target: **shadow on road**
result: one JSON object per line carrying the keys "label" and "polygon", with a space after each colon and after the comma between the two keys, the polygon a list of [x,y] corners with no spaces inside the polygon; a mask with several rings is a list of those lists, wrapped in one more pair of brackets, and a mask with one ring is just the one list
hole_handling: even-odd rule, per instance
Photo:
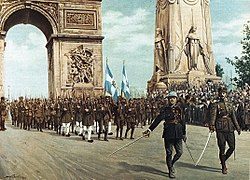
{"label": "shadow on road", "polygon": [[124,169],[129,170],[127,171],[142,172],[149,173],[162,176],[167,177],[168,177],[167,169],[166,171],[162,171],[154,168],[152,167],[141,165],[132,165],[125,162],[120,162],[119,165]]}
{"label": "shadow on road", "polygon": [[204,171],[215,172],[221,172],[221,169],[219,168],[210,167],[206,166],[198,165],[196,166],[193,164],[182,162],[177,162],[176,164],[181,167],[192,169],[195,169]]}

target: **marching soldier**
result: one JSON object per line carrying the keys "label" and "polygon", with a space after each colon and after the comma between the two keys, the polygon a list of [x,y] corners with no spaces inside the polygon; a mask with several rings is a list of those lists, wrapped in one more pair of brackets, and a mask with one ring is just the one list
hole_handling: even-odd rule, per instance
{"label": "marching soldier", "polygon": [[123,140],[122,136],[123,132],[123,126],[125,125],[126,111],[126,100],[124,99],[120,99],[120,100],[117,107],[117,114],[116,123],[117,127],[116,132],[116,138],[117,140],[118,136],[120,136],[120,140]]}
{"label": "marching soldier", "polygon": [[[112,117],[110,109],[108,105],[108,103],[107,99],[103,101],[105,102],[102,104],[101,109],[99,112],[101,114],[101,118],[99,122],[100,122],[99,125],[99,127],[103,127],[104,137],[104,141],[108,141],[107,137],[108,133],[108,124],[110,120],[111,118],[112,120]],[[103,128],[99,128],[98,139],[100,139],[100,133],[101,135],[100,129],[101,129]]]}
{"label": "marching soldier", "polygon": [[29,130],[30,130],[32,123],[33,116],[33,112],[32,108],[33,108],[31,100],[29,100],[27,104],[27,108],[26,112],[27,110],[26,114],[27,114],[26,118],[25,122],[26,120],[26,129]]}
{"label": "marching soldier", "polygon": [[[61,122],[62,120],[62,134],[63,136],[66,135],[66,137],[70,137],[69,131],[70,133],[70,127],[73,119],[72,110],[71,101],[70,101],[66,98],[64,101],[62,109],[63,109],[62,117]],[[65,130],[66,128],[66,132],[65,134]]]}
{"label": "marching soldier", "polygon": [[145,107],[145,112],[146,110],[145,114],[146,118],[145,116],[145,121],[148,122],[148,125],[152,124],[151,123],[152,118],[151,117],[151,110],[152,106],[151,108],[150,98],[149,100],[147,97]]}
{"label": "marching soldier", "polygon": [[127,109],[126,113],[127,111],[127,115],[126,119],[127,123],[127,128],[125,134],[125,140],[127,137],[128,132],[131,128],[131,134],[130,139],[134,139],[133,135],[134,133],[136,122],[136,118],[135,120],[136,114],[135,104],[133,99],[130,99],[128,103]]}
{"label": "marching soldier", "polygon": [[[79,97],[75,103],[74,111],[75,113],[74,112],[75,120],[75,124],[74,131],[76,135],[78,135],[82,136],[83,130],[82,120],[83,116],[82,109],[82,101]],[[81,129],[80,130],[79,135],[77,132],[77,128]]]}
{"label": "marching soldier", "polygon": [[54,99],[52,99],[50,105],[49,110],[50,108],[50,115],[51,129],[54,129],[55,131],[55,123],[56,109],[56,104]]}
{"label": "marching soldier", "polygon": [[12,121],[12,125],[16,126],[17,125],[18,117],[18,111],[17,100],[15,100],[15,101],[11,103],[11,108],[10,106],[11,110],[11,115]]}
{"label": "marching soldier", "polygon": [[17,122],[17,126],[18,128],[20,123],[20,129],[22,129],[23,124],[25,117],[25,113],[24,115],[25,111],[24,102],[23,97],[19,97],[19,101],[17,105],[18,107],[18,117]]}
{"label": "marching soldier", "polygon": [[[92,126],[94,125],[93,106],[92,102],[89,96],[88,96],[86,100],[84,105],[83,106],[83,114],[84,112],[83,119],[83,125],[87,128],[88,134],[88,142],[92,143],[95,140],[91,139],[92,130]],[[85,133],[83,133],[83,135],[82,139],[85,140]]]}
{"label": "marching soldier", "polygon": [[5,121],[7,117],[8,113],[7,106],[7,104],[4,97],[1,97],[0,108],[1,113],[0,116],[1,114],[0,121],[0,129],[1,131],[5,131],[6,130],[5,125]]}
{"label": "marching soldier", "polygon": [[35,113],[36,127],[38,131],[43,132],[42,130],[42,126],[44,119],[44,107],[42,101],[43,100],[38,99],[36,103]]}
{"label": "marching soldier", "polygon": [[245,102],[245,104],[243,116],[245,127],[246,132],[248,130],[250,130],[250,99],[247,98]]}
{"label": "marching soldier", "polygon": [[[241,130],[237,121],[234,110],[232,104],[228,102],[226,98],[227,96],[227,89],[224,87],[220,87],[218,90],[219,96],[219,100],[213,104],[212,103],[211,110],[211,118],[209,126],[210,132],[212,132],[216,131],[217,141],[219,149],[219,156],[221,163],[222,168],[222,172],[223,174],[227,174],[226,160],[230,157],[235,149],[235,137],[234,130],[235,132],[235,128],[240,136]],[[226,141],[228,143],[229,149],[228,149],[225,154],[226,145]]]}
{"label": "marching soldier", "polygon": [[104,112],[103,114],[104,108],[104,101],[103,103],[104,99],[103,98],[99,98],[101,99],[98,99],[98,103],[96,103],[96,114],[95,119],[97,123],[96,124],[96,130],[98,135],[98,139],[100,138],[100,134],[104,133],[103,132],[103,116]]}
{"label": "marching soldier", "polygon": [[51,125],[50,121],[51,122],[50,116],[51,114],[49,100],[47,101],[45,98],[44,107],[44,128],[46,128],[50,129],[50,123]]}
{"label": "marching soldier", "polygon": [[55,111],[54,114],[55,112],[54,127],[54,132],[55,130],[57,134],[61,134],[61,126],[62,122],[61,121],[63,109],[62,111],[62,99],[59,97],[58,97],[55,103],[55,108],[54,106]]}
{"label": "marching soldier", "polygon": [[[159,125],[162,120],[164,120],[164,129],[163,133],[162,138],[164,138],[164,141],[166,153],[166,162],[168,167],[169,173],[169,178],[175,178],[173,165],[181,156],[183,151],[182,148],[182,139],[185,143],[186,141],[186,126],[182,113],[182,108],[178,105],[177,104],[177,94],[175,91],[171,91],[168,95],[168,99],[169,105],[162,108],[159,115],[156,117],[148,129],[144,132],[143,133],[144,136],[149,137],[151,131],[152,131]],[[172,159],[173,146],[175,149],[176,153]]]}

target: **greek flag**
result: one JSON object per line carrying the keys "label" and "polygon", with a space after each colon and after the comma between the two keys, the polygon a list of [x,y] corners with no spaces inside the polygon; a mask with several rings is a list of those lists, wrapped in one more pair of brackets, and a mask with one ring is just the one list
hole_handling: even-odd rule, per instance
{"label": "greek flag", "polygon": [[130,97],[129,80],[128,82],[128,80],[126,71],[124,62],[123,64],[122,77],[122,81],[121,90],[124,94],[127,99],[131,98]]}
{"label": "greek flag", "polygon": [[107,63],[106,64],[105,80],[104,92],[105,90],[105,96],[107,92],[111,95],[112,95],[113,98],[115,102],[117,102],[118,92],[116,87],[116,83],[111,72]]}

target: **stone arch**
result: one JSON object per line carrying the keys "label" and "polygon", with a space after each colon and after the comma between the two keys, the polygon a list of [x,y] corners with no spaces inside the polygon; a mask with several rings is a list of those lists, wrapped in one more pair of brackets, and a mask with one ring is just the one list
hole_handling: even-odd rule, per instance
{"label": "stone arch", "polygon": [[[11,27],[17,24],[30,24],[35,26],[43,32],[47,40],[46,49],[47,47],[48,63],[48,93],[50,97],[61,96],[70,92],[75,92],[74,94],[82,95],[84,90],[87,94],[99,95],[103,93],[103,82],[102,78],[103,74],[102,65],[102,41],[104,38],[102,35],[101,7],[101,0],[63,0],[59,2],[58,0],[52,0],[48,1],[44,0],[0,0],[0,96],[4,95],[3,82],[3,66],[5,43],[5,38],[6,34]],[[86,68],[93,70],[92,74],[84,72],[80,75],[90,76],[91,81],[71,83],[72,71],[70,71],[74,60],[71,56],[65,56],[75,51],[80,52],[81,63],[85,63],[84,54],[85,51],[81,51],[81,49],[91,49],[93,59],[89,66],[92,68]],[[80,72],[75,72],[79,74]]]}
{"label": "stone arch", "polygon": [[13,5],[7,8],[2,14],[0,24],[0,31],[4,32],[6,33],[9,29],[15,25],[22,23],[27,24],[31,24],[35,26],[41,30],[45,35],[47,39],[48,40],[52,34],[57,34],[58,32],[57,21],[50,13],[45,11],[43,8],[38,5],[34,4],[22,3],[17,4],[19,5]]}

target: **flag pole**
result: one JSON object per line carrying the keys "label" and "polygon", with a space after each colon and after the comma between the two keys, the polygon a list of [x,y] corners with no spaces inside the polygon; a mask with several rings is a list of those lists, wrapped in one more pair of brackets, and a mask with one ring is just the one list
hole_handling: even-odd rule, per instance
{"label": "flag pole", "polygon": [[106,75],[107,71],[106,73],[107,69],[108,59],[106,56],[106,60],[105,73],[105,78],[104,91],[104,96],[106,96]]}
{"label": "flag pole", "polygon": [[[122,73],[122,83],[123,81],[123,70],[125,62],[125,60],[123,60]],[[122,85],[121,83],[121,97],[125,96],[124,95]]]}

